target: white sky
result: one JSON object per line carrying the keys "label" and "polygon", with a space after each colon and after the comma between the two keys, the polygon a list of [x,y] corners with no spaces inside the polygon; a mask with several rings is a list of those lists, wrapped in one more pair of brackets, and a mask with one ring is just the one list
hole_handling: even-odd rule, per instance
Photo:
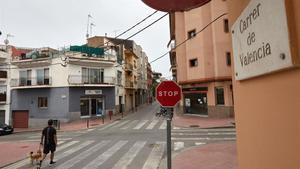
{"label": "white sky", "polygon": [[[65,46],[85,44],[86,41],[85,36],[87,28],[87,16],[90,12],[92,16],[92,22],[97,26],[93,28],[92,35],[104,36],[105,32],[109,36],[113,37],[117,34],[121,33],[155,11],[147,6],[140,0],[0,0],[0,29],[2,32],[2,36],[0,36],[0,44],[2,44],[8,33],[14,35],[14,37],[9,38],[10,44],[19,47],[48,47],[57,48]],[[136,36],[132,38],[137,44],[141,45],[151,61],[160,56],[168,51],[167,46],[169,39],[169,28],[168,15],[166,17]],[[162,73],[165,77],[170,78],[171,73],[169,71],[170,66],[168,54],[165,57],[151,64],[153,70]],[[159,12],[135,29],[119,38],[126,38],[144,27],[165,13]]]}

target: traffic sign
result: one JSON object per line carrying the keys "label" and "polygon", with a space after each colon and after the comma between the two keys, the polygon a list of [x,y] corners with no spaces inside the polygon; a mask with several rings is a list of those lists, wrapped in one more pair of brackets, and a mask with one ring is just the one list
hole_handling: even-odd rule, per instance
{"label": "traffic sign", "polygon": [[156,91],[156,98],[160,104],[161,106],[166,107],[173,107],[180,101],[181,97],[181,89],[179,85],[173,81],[163,81],[157,86]]}

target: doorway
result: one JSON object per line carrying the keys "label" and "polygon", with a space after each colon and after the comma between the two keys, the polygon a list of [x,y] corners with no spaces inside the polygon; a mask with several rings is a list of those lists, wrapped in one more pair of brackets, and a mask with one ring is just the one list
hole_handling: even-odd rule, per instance
{"label": "doorway", "polygon": [[102,98],[81,98],[80,101],[81,117],[99,116],[100,116],[104,115],[105,109],[104,103],[104,99]]}
{"label": "doorway", "polygon": [[184,94],[184,105],[185,111],[183,111],[187,114],[195,114],[204,115],[208,115],[207,97],[207,94],[205,93],[191,93],[187,94]]}

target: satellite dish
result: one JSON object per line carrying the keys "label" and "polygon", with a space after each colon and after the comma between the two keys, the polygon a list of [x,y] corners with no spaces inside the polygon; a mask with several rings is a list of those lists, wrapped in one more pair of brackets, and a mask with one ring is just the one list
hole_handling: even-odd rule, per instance
{"label": "satellite dish", "polygon": [[5,45],[8,45],[9,44],[9,40],[7,39],[5,39],[4,42]]}

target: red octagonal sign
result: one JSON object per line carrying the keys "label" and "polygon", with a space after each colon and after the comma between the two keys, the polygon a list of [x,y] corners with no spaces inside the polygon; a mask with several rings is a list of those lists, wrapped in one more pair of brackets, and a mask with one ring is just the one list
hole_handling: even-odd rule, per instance
{"label": "red octagonal sign", "polygon": [[156,91],[156,99],[157,99],[161,106],[166,107],[173,107],[180,101],[181,97],[181,89],[178,85],[178,84],[173,81],[163,81],[157,86]]}

